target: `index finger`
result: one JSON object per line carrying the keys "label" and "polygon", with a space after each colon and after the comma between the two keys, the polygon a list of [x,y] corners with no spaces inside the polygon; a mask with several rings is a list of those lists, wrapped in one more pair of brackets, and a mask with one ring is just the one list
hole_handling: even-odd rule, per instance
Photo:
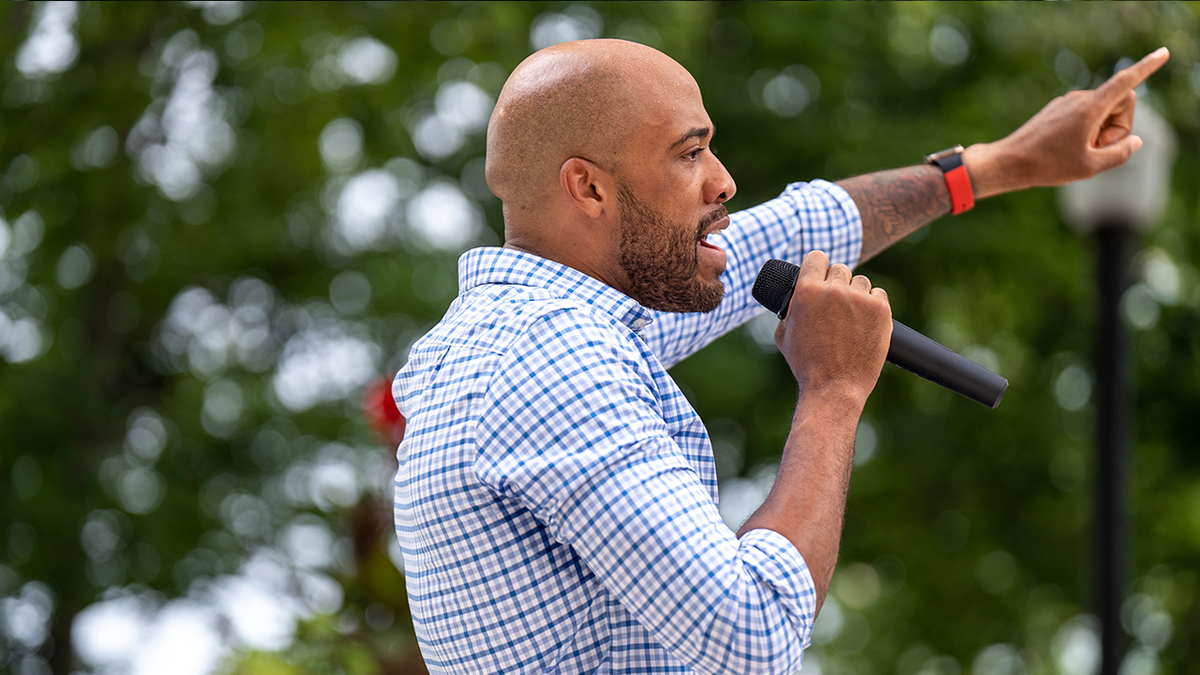
{"label": "index finger", "polygon": [[812,250],[803,258],[798,277],[809,276],[814,276],[819,280],[824,280],[830,267],[829,259],[825,252],[818,250]]}
{"label": "index finger", "polygon": [[1170,56],[1169,52],[1166,47],[1160,47],[1134,64],[1116,73],[1096,89],[1096,93],[1107,102],[1114,102],[1142,83],[1148,77],[1166,63]]}

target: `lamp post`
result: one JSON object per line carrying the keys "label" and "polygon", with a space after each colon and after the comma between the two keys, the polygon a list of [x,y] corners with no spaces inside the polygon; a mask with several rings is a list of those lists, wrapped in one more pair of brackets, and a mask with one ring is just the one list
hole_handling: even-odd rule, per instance
{"label": "lamp post", "polygon": [[1093,236],[1096,242],[1099,315],[1095,346],[1097,459],[1094,516],[1094,606],[1101,625],[1101,675],[1117,675],[1124,649],[1120,615],[1130,553],[1128,521],[1130,395],[1128,386],[1129,364],[1126,333],[1120,315],[1120,300],[1127,286],[1134,236],[1153,227],[1164,212],[1169,195],[1170,173],[1176,150],[1175,136],[1168,123],[1138,99],[1132,131],[1143,140],[1143,146],[1122,166],[1060,188],[1059,205],[1065,220],[1079,233]]}

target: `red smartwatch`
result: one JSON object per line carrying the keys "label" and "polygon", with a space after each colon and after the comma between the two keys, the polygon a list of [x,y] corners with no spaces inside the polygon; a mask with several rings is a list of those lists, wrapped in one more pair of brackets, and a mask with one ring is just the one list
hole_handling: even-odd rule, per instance
{"label": "red smartwatch", "polygon": [[956,146],[924,156],[924,162],[939,167],[945,176],[952,204],[952,213],[956,215],[971,209],[974,205],[974,197],[969,175],[961,157],[964,150],[963,145]]}

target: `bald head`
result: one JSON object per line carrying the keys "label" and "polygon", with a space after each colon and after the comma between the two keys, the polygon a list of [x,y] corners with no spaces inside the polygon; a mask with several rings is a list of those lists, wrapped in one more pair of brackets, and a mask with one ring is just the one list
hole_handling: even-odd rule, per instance
{"label": "bald head", "polygon": [[524,60],[507,80],[492,115],[487,132],[486,177],[489,189],[505,203],[506,220],[517,211],[533,216],[558,186],[560,166],[573,156],[589,160],[609,171],[619,172],[628,143],[670,98],[671,88],[695,86],[694,80],[681,65],[658,51],[639,44],[618,40],[589,40],[559,44],[542,50]]}

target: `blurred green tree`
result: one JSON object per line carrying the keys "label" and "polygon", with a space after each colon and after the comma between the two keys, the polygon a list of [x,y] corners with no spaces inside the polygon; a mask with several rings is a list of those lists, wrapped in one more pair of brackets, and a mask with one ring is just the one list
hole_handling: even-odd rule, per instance
{"label": "blurred green tree", "polygon": [[[1197,246],[1200,127],[1200,35],[1196,5],[1154,3],[1054,6],[981,4],[437,3],[5,3],[0,6],[0,576],[0,668],[13,672],[420,673],[389,512],[392,451],[359,414],[363,392],[402,365],[407,347],[439,317],[455,294],[455,259],[464,248],[501,241],[501,212],[482,179],[483,131],[506,74],[535,48],[571,38],[623,37],[663,49],[695,74],[719,132],[714,143],[740,187],[734,210],[771,197],[790,181],[844,176],[916,162],[928,150],[1001,138],[1055,95],[1102,81],[1118,61],[1167,44],[1173,60],[1151,80],[1146,96],[1176,127],[1181,145],[1168,215],[1145,241],[1125,308],[1137,337],[1136,562],[1125,615],[1133,643],[1128,672],[1198,673],[1200,508]],[[1010,378],[1011,389],[999,410],[988,411],[901,372],[885,371],[861,426],[840,569],[804,669],[832,673],[1087,673],[1095,652],[1088,597],[1091,287],[1088,247],[1060,226],[1051,190],[1035,190],[982,202],[972,213],[937,223],[870,263],[864,271],[891,294],[895,316]],[[769,316],[724,338],[673,371],[713,434],[726,513],[735,520],[769,482],[787,428],[795,387],[771,342]]]}

